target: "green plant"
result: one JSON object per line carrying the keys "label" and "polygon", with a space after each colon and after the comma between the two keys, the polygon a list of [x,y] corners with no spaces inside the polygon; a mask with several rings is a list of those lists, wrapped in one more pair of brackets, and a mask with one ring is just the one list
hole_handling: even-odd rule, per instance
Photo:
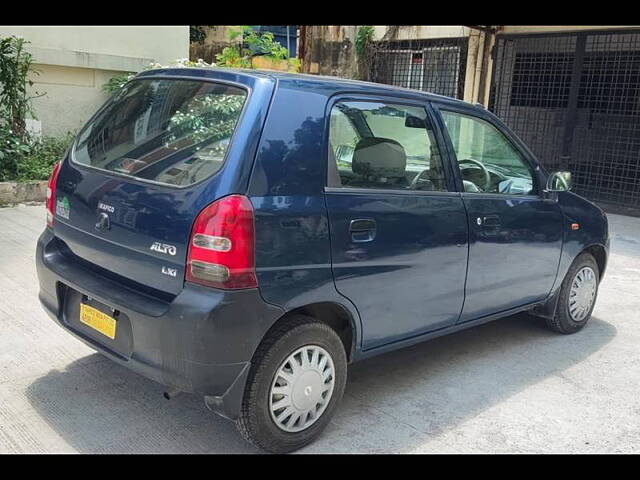
{"label": "green plant", "polygon": [[53,137],[47,136],[35,141],[30,145],[29,152],[21,158],[18,163],[15,179],[19,181],[36,180],[45,180],[49,177],[54,164],[62,159],[76,136],[74,132],[68,132],[60,137]]}
{"label": "green plant", "polygon": [[18,176],[23,159],[32,152],[32,143],[26,128],[26,120],[29,115],[35,119],[35,113],[32,108],[31,100],[41,94],[31,95],[30,88],[34,84],[29,78],[30,73],[37,73],[32,68],[32,57],[25,49],[25,44],[30,43],[21,38],[13,36],[0,39],[0,180],[14,179]]}
{"label": "green plant", "polygon": [[129,73],[124,73],[111,77],[106,83],[102,85],[102,90],[106,93],[113,93],[121,89],[124,84],[128,82],[136,74],[133,72],[127,72]]}
{"label": "green plant", "polygon": [[240,48],[236,46],[232,46],[228,47],[225,47],[222,52],[216,55],[216,61],[218,66],[223,66],[235,68],[250,68],[251,64],[249,58],[241,56]]}
{"label": "green plant", "polygon": [[29,72],[38,74],[32,67],[32,55],[25,50],[25,44],[30,43],[21,38],[13,36],[0,39],[0,122],[4,123],[17,136],[22,137],[26,135],[25,122],[28,114],[35,119],[35,114],[31,105],[31,100],[42,95],[38,94],[31,96],[28,89],[34,84],[29,78]]}
{"label": "green plant", "polygon": [[249,26],[241,26],[239,31],[232,32],[232,39],[236,37],[238,33],[242,33],[243,43],[247,46],[248,52],[250,56],[262,55],[266,55],[276,59],[284,60],[289,58],[287,49],[278,43],[274,41],[274,35],[270,32],[264,32],[260,33]]}
{"label": "green plant", "polygon": [[0,125],[0,181],[7,181],[16,177],[18,169],[18,165],[23,156],[30,152],[30,146],[21,135],[19,135],[6,123],[1,122]]}
{"label": "green plant", "polygon": [[372,41],[374,32],[374,26],[361,26],[358,30],[356,36],[355,44],[356,48],[356,52],[360,57],[365,55],[370,42]]}
{"label": "green plant", "polygon": [[0,126],[0,175],[0,181],[15,181],[46,180],[49,176],[54,163],[61,160],[75,137],[75,132],[69,132],[59,137],[46,136],[39,139],[26,139],[17,135],[10,129],[5,126]]}
{"label": "green plant", "polygon": [[193,43],[198,43],[202,44],[203,43],[206,36],[206,34],[203,29],[203,26],[197,25],[190,25],[190,42]]}
{"label": "green plant", "polygon": [[[152,69],[179,67],[211,67],[216,65],[214,64],[209,64],[201,59],[195,61],[191,61],[185,57],[181,59],[178,59],[168,65],[162,65],[158,63],[151,63],[142,69],[144,71]],[[137,74],[134,72],[128,72],[113,76],[101,87],[104,92],[111,94],[118,91],[130,80]]]}
{"label": "green plant", "polygon": [[291,70],[298,73],[301,67],[301,62],[299,58],[289,58],[288,61]]}
{"label": "green plant", "polygon": [[274,35],[270,32],[258,32],[250,26],[240,26],[239,28],[230,30],[229,37],[232,41],[242,35],[242,44],[235,46],[226,47],[222,52],[216,56],[217,65],[219,66],[251,68],[251,58],[257,56],[264,56],[276,61],[282,60],[286,60],[293,71],[298,71],[300,67],[300,61],[296,58],[290,58],[287,48],[274,41]]}

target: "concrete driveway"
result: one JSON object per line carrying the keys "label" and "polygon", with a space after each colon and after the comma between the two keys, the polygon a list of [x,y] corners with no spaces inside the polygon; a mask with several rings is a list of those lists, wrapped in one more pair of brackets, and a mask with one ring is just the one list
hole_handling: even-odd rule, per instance
{"label": "concrete driveway", "polygon": [[[311,452],[640,452],[640,219],[611,215],[612,254],[592,320],[582,332],[571,336],[552,334],[537,320],[522,314],[350,366],[346,395],[334,419],[318,442],[302,451]],[[34,257],[36,240],[45,223],[44,206],[20,206],[0,210],[0,452],[257,452],[237,435],[233,424],[207,411],[201,398],[184,394],[168,402],[162,397],[163,387],[110,362],[58,327],[41,311],[38,301]]]}

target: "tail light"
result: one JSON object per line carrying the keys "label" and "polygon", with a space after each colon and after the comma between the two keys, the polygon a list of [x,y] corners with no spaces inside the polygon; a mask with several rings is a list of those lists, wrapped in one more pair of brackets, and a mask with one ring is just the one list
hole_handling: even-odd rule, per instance
{"label": "tail light", "polygon": [[60,161],[54,165],[54,166],[48,182],[46,194],[46,204],[47,214],[46,223],[47,227],[52,228],[53,226],[55,209],[56,187],[59,172],[60,168]]}
{"label": "tail light", "polygon": [[185,277],[186,281],[224,289],[252,288],[257,286],[257,279],[255,271],[255,244],[253,208],[248,198],[241,195],[230,195],[214,202],[203,209],[194,222],[189,243]]}

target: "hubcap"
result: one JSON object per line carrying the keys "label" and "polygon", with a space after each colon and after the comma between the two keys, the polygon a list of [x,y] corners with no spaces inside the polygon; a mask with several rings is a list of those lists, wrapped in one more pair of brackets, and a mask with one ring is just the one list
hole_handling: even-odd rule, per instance
{"label": "hubcap", "polygon": [[596,295],[597,285],[595,272],[589,267],[582,267],[574,277],[571,286],[569,297],[569,314],[574,321],[583,321],[589,312],[593,304]]}
{"label": "hubcap", "polygon": [[314,345],[308,345],[298,349],[283,362],[275,374],[269,394],[269,406],[272,419],[279,428],[288,432],[298,432],[307,428],[317,421],[330,401],[334,386],[334,365],[331,357],[327,351],[321,347]]}

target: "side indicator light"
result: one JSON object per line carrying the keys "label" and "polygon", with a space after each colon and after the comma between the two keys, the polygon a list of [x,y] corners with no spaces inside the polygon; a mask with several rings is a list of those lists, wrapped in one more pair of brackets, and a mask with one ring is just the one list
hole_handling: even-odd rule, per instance
{"label": "side indicator light", "polygon": [[580,226],[579,223],[572,223],[571,226],[571,230],[579,230]]}

